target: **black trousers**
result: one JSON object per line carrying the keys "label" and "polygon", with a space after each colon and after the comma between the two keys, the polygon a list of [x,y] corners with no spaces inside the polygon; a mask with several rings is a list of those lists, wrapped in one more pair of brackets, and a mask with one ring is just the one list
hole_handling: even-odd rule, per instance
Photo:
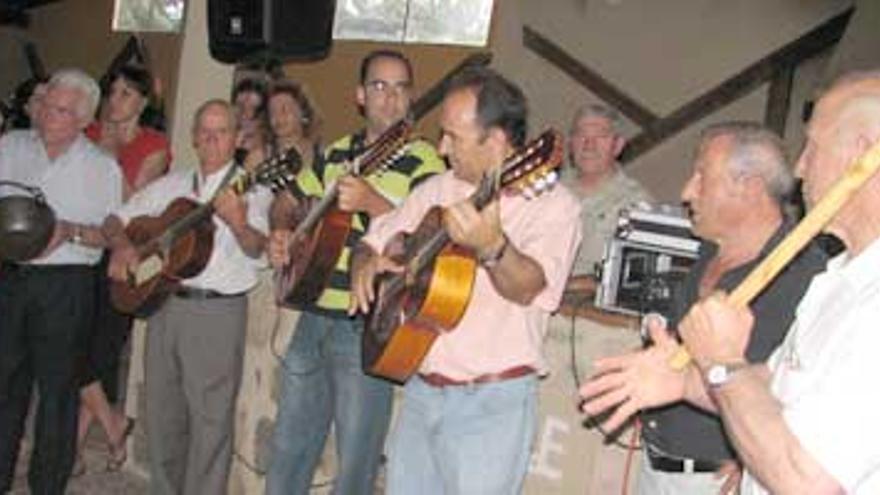
{"label": "black trousers", "polygon": [[132,324],[132,317],[118,312],[113,307],[110,300],[110,280],[107,275],[107,269],[109,261],[109,251],[106,251],[96,269],[96,310],[94,324],[88,347],[88,365],[81,383],[82,387],[98,381],[106,395],[109,402],[115,404],[120,402],[120,359],[122,350],[129,337]]}
{"label": "black trousers", "polygon": [[39,402],[36,415],[34,449],[29,463],[28,480],[31,493],[35,495],[63,495],[75,458],[79,391],[86,362],[86,349],[94,318],[95,269],[86,265],[40,266],[4,264],[0,269],[0,494],[10,490],[34,382],[36,380]]}

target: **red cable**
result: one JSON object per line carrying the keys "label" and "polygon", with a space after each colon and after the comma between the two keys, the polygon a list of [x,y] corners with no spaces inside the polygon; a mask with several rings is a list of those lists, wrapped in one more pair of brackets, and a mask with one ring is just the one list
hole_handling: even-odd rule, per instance
{"label": "red cable", "polygon": [[639,436],[642,425],[640,419],[636,417],[631,434],[630,439],[628,452],[626,458],[623,476],[621,495],[629,495],[629,477],[634,453],[637,449],[634,447]]}

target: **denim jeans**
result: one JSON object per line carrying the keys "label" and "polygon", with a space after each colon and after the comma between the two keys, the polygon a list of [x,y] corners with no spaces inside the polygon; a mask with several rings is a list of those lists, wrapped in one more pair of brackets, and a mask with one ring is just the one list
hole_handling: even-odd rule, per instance
{"label": "denim jeans", "polygon": [[405,385],[402,407],[391,438],[387,490],[387,495],[440,495],[445,494],[468,495],[507,495],[520,493],[527,469],[536,422],[537,396],[537,380],[534,374],[520,378],[480,385],[437,388],[427,384],[416,376]]}
{"label": "denim jeans", "polygon": [[267,480],[266,495],[308,494],[316,467],[320,459],[331,424],[335,427],[339,469],[334,482],[333,493],[348,495],[372,494],[391,414],[392,386],[390,382],[364,375],[361,365],[362,319],[333,318],[304,311],[300,318],[284,359],[282,388],[273,441],[273,450]]}

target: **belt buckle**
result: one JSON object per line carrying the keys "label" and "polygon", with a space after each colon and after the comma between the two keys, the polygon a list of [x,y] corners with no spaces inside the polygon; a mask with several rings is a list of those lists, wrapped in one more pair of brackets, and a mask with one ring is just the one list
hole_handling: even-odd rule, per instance
{"label": "belt buckle", "polygon": [[694,467],[695,467],[695,463],[694,459],[688,458],[681,458],[682,466],[682,472],[688,474],[692,474],[695,472]]}

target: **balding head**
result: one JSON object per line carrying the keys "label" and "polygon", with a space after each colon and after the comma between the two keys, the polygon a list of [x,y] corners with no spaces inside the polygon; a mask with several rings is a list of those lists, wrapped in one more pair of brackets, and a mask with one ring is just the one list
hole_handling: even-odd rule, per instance
{"label": "balding head", "polygon": [[694,171],[682,190],[681,198],[690,210],[694,231],[698,236],[737,251],[762,246],[770,234],[775,231],[782,219],[782,204],[790,191],[792,180],[779,139],[759,124],[748,122],[728,122],[714,125],[703,131],[694,162]]}
{"label": "balding head", "polygon": [[[827,93],[820,98],[807,130],[807,141],[798,162],[797,173],[803,180],[803,191],[808,207],[814,206],[845,173],[852,164],[861,157],[875,144],[880,141],[880,71],[847,74],[834,83]],[[841,238],[850,250],[859,251],[880,232],[873,232],[875,222],[880,225],[880,176],[875,174],[850,199],[830,223],[827,230]]]}
{"label": "balding head", "polygon": [[700,149],[715,139],[724,138],[727,142],[727,168],[734,177],[753,176],[760,178],[768,195],[780,205],[787,201],[792,191],[794,182],[782,140],[774,133],[759,123],[746,121],[731,121],[712,125],[702,131]]}
{"label": "balding head", "polygon": [[220,169],[233,158],[235,146],[236,119],[234,110],[231,104],[222,100],[210,100],[200,106],[193,119],[193,144],[199,158],[201,168],[205,174],[212,173]]}

